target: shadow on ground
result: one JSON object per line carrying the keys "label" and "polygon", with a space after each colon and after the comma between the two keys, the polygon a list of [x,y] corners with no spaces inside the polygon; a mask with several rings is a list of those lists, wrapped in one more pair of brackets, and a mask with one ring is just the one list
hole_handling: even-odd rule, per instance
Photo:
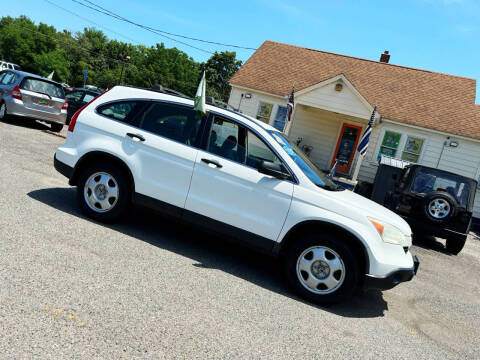
{"label": "shadow on ground", "polygon": [[[344,317],[361,318],[367,318],[383,316],[388,306],[380,291],[373,291],[359,294],[352,299],[342,304],[328,307],[321,307],[305,302],[291,293],[286,287],[281,274],[281,269],[279,261],[275,259],[226,242],[224,238],[213,235],[196,228],[138,209],[126,220],[118,224],[100,224],[109,228],[158,247],[192,259],[197,262],[192,266],[210,269],[218,269],[255,284],[269,290],[312,306]],[[48,188],[30,192],[28,196],[58,210],[89,221],[80,211],[76,203],[76,188]]]}
{"label": "shadow on ground", "polygon": [[443,242],[435,237],[430,235],[421,234],[419,235],[414,235],[412,243],[416,246],[423,248],[427,250],[432,250],[451,256],[452,254],[447,251]]}
{"label": "shadow on ground", "polygon": [[27,119],[22,117],[18,117],[10,116],[7,120],[1,121],[9,125],[17,126],[27,128],[39,130],[50,134],[56,136],[64,138],[66,137],[60,133],[56,132],[52,132],[50,126],[46,123],[31,119]]}

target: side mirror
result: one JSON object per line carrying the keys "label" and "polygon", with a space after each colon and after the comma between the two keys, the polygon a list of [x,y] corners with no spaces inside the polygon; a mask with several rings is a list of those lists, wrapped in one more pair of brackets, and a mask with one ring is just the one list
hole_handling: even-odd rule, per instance
{"label": "side mirror", "polygon": [[267,161],[263,161],[259,164],[258,169],[258,171],[263,174],[271,176],[276,178],[279,179],[285,180],[290,178],[290,176],[285,170],[283,166],[272,162]]}

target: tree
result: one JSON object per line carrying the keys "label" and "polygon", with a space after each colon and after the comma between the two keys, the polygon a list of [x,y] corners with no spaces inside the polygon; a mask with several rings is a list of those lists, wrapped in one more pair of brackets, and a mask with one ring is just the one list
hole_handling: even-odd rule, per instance
{"label": "tree", "polygon": [[205,62],[200,65],[200,69],[199,80],[202,74],[205,70],[207,82],[207,95],[212,96],[215,98],[227,102],[231,88],[228,82],[235,72],[241,67],[242,63],[241,61],[236,59],[236,52],[230,52],[227,51],[223,52],[216,52]]}
{"label": "tree", "polygon": [[[86,28],[74,34],[65,30],[58,32],[54,27],[41,23],[37,25],[25,16],[16,18],[6,17],[0,18],[0,59],[19,64],[24,70],[41,75],[46,76],[53,70],[55,71],[54,80],[67,83],[72,86],[81,86],[83,82],[83,71],[88,68],[88,83],[103,88],[109,88],[119,83],[122,66],[124,65],[123,82],[135,86],[149,87],[154,84],[160,84],[191,96],[195,94],[202,72],[206,70],[207,82],[207,91],[209,95],[226,102],[230,91],[228,81],[241,65],[241,61],[237,60],[235,52],[217,52],[206,62],[200,64],[186,53],[176,48],[168,48],[162,43],[151,46],[135,45],[110,39],[101,31],[91,28]],[[126,61],[128,55],[130,60]]]}

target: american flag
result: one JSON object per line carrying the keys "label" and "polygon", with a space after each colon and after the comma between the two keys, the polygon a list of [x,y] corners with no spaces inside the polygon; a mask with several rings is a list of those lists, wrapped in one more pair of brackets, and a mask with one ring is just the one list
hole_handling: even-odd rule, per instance
{"label": "american flag", "polygon": [[376,105],[374,108],[368,124],[365,130],[358,146],[357,151],[363,156],[365,155],[367,151],[371,133],[376,111]]}
{"label": "american flag", "polygon": [[286,113],[287,122],[291,121],[291,117],[293,112],[294,106],[294,87],[293,87],[290,95],[288,100],[287,107],[287,115]]}

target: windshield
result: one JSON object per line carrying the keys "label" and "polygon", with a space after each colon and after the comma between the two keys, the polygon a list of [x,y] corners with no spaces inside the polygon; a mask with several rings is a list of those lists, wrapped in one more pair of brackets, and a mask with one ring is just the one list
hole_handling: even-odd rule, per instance
{"label": "windshield", "polygon": [[269,133],[283,148],[286,152],[295,162],[306,176],[317,186],[330,190],[344,190],[328,178],[326,174],[321,171],[307,156],[297,145],[280,132],[271,130]]}
{"label": "windshield", "polygon": [[415,179],[411,187],[412,191],[419,193],[429,193],[435,191],[441,191],[446,192],[453,196],[458,203],[462,205],[467,205],[468,203],[470,187],[467,181],[458,176],[433,169],[425,168],[421,168],[416,175]]}

